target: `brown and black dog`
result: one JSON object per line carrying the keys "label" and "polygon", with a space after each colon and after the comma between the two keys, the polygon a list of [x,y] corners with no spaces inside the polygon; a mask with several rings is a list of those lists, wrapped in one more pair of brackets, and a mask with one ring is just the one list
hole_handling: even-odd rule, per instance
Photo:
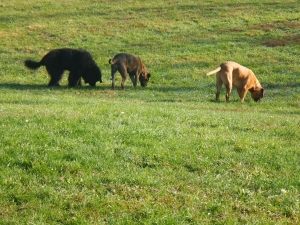
{"label": "brown and black dog", "polygon": [[265,94],[265,90],[261,85],[253,72],[249,69],[235,62],[223,62],[219,67],[212,71],[206,74],[206,76],[212,75],[212,74],[216,73],[216,86],[217,90],[216,95],[216,101],[218,101],[222,84],[224,84],[226,88],[226,101],[229,102],[229,95],[231,92],[233,86],[237,88],[237,91],[242,103],[249,89],[250,93],[251,91],[251,96],[255,101],[259,101],[263,98]]}
{"label": "brown and black dog", "polygon": [[140,82],[142,87],[148,86],[147,85],[147,84],[151,75],[150,74],[145,66],[139,57],[129,54],[125,53],[121,53],[116,55],[115,54],[114,58],[109,60],[109,64],[111,64],[112,87],[114,90],[115,86],[115,74],[118,70],[122,77],[122,81],[121,86],[123,90],[127,76],[127,72],[128,73],[132,82],[135,88],[137,85],[139,79]]}

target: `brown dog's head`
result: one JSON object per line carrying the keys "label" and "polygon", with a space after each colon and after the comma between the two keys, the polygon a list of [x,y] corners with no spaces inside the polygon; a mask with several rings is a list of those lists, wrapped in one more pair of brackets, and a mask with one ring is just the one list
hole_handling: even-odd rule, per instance
{"label": "brown dog's head", "polygon": [[149,80],[151,76],[151,74],[149,73],[147,74],[142,74],[140,75],[139,80],[141,84],[142,87],[146,87]]}
{"label": "brown dog's head", "polygon": [[144,64],[142,64],[142,71],[139,77],[139,81],[140,81],[142,87],[146,87],[149,80],[151,76],[151,75],[148,71],[146,67],[145,68]]}
{"label": "brown dog's head", "polygon": [[251,94],[251,98],[252,97],[255,102],[256,100],[256,102],[261,100],[264,96],[265,95],[265,91],[264,88],[262,88],[258,90],[250,90]]}

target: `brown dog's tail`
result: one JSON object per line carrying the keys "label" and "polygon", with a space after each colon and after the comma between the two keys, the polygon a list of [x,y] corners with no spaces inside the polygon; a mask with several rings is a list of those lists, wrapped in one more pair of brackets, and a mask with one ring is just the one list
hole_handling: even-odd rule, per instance
{"label": "brown dog's tail", "polygon": [[206,73],[206,76],[209,76],[218,72],[221,70],[221,67],[219,67],[214,70],[210,72]]}
{"label": "brown dog's tail", "polygon": [[114,64],[117,62],[113,61],[115,60],[109,59],[109,64],[113,65]]}

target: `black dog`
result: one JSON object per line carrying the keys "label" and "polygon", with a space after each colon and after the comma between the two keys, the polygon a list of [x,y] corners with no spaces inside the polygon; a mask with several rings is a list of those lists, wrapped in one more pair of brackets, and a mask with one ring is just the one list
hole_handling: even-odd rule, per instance
{"label": "black dog", "polygon": [[102,78],[101,71],[93,59],[90,53],[84,50],[80,50],[64,48],[62,49],[56,49],[49,52],[42,58],[40,62],[37,62],[29,59],[25,60],[25,66],[30,69],[36,69],[41,66],[45,66],[47,71],[51,78],[48,86],[58,86],[61,79],[65,70],[69,71],[68,83],[68,87],[81,86],[81,77],[83,78],[84,82],[89,84],[91,86],[95,86],[96,82],[99,81],[102,83]]}

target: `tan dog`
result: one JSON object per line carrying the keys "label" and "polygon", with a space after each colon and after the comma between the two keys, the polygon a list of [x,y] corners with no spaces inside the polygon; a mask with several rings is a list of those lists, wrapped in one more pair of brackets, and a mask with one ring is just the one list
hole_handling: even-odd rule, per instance
{"label": "tan dog", "polygon": [[124,88],[125,82],[127,77],[127,73],[128,73],[135,88],[137,85],[139,79],[140,82],[142,87],[148,86],[147,85],[147,84],[151,75],[150,74],[147,69],[144,65],[139,57],[124,53],[121,53],[114,56],[113,60],[109,59],[109,64],[111,64],[112,87],[114,90],[115,86],[115,74],[118,70],[122,77],[122,81],[121,86],[123,90]]}
{"label": "tan dog", "polygon": [[226,88],[226,101],[229,102],[229,95],[231,92],[233,86],[237,88],[237,91],[242,102],[243,102],[248,90],[249,90],[254,101],[259,101],[264,97],[265,93],[264,89],[260,84],[254,73],[249,69],[235,62],[224,62],[216,69],[206,74],[206,76],[213,75],[211,74],[217,73],[216,78],[216,85],[217,89],[216,96],[216,101],[218,101],[222,84],[224,84]]}

